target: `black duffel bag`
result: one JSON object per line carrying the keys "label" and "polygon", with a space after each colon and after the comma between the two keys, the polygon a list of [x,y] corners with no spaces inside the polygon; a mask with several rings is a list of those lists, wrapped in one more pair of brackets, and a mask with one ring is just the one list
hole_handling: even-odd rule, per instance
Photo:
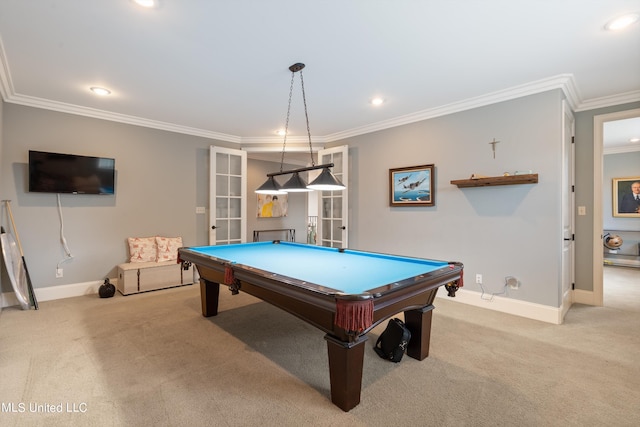
{"label": "black duffel bag", "polygon": [[402,320],[393,317],[389,322],[384,332],[379,337],[374,348],[376,352],[381,358],[389,360],[396,363],[401,361],[411,337],[411,333]]}

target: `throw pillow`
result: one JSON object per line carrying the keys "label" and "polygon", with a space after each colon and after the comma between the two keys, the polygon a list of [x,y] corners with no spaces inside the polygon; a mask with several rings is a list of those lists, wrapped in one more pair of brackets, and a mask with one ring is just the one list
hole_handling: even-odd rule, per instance
{"label": "throw pillow", "polygon": [[138,237],[128,238],[130,257],[130,262],[153,262],[157,261],[157,246],[155,237],[146,237],[142,238]]}
{"label": "throw pillow", "polygon": [[175,237],[173,238],[156,236],[157,254],[157,262],[172,261],[177,261],[178,255],[178,248],[183,246],[181,237]]}

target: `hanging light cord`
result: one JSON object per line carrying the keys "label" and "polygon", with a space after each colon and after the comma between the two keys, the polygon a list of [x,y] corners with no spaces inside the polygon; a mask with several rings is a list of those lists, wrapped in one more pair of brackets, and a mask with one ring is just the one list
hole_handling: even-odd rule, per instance
{"label": "hanging light cord", "polygon": [[292,73],[291,77],[290,90],[289,94],[284,136],[283,143],[283,147],[281,157],[280,172],[283,172],[283,166],[284,162],[290,114],[295,76],[295,73],[299,71],[300,75],[302,95],[304,108],[308,139],[311,164],[312,168],[316,166],[313,157],[313,153],[311,136],[305,90],[304,87],[304,82],[302,70],[304,68],[304,64],[298,63],[289,67]]}
{"label": "hanging light cord", "polygon": [[292,98],[293,87],[294,83],[295,71],[292,70],[292,72],[290,88],[287,113],[285,127],[283,146],[281,157],[280,172],[284,171],[283,170],[286,143],[288,132],[289,121]]}
{"label": "hanging light cord", "polygon": [[312,166],[316,166],[313,158],[312,147],[311,135],[310,130],[308,113],[304,86],[304,82],[303,77],[302,70],[300,70],[300,75],[302,92],[305,115],[305,116],[307,128],[309,147],[310,152],[311,164]]}

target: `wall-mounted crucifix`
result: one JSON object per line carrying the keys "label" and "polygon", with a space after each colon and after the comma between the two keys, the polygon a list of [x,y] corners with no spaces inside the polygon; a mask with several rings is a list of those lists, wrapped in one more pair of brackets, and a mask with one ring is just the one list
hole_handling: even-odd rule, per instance
{"label": "wall-mounted crucifix", "polygon": [[495,159],[496,148],[496,144],[500,142],[501,141],[496,141],[494,137],[492,142],[490,142],[488,143],[492,145],[493,158]]}

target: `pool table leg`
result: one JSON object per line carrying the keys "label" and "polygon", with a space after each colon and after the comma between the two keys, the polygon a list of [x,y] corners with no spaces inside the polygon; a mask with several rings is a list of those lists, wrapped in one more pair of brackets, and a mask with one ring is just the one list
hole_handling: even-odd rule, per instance
{"label": "pool table leg", "polygon": [[329,335],[325,335],[325,339],[327,343],[330,375],[331,399],[334,404],[346,412],[358,405],[360,401],[365,346],[364,344],[367,340],[366,336],[359,337],[355,342],[346,343],[335,338]]}
{"label": "pool table leg", "polygon": [[432,317],[434,306],[429,304],[421,309],[404,311],[405,323],[411,332],[411,338],[408,345],[407,352],[408,356],[418,360],[422,360],[429,356],[430,337]]}
{"label": "pool table leg", "polygon": [[202,313],[204,317],[209,317],[214,316],[218,314],[218,308],[219,296],[220,284],[208,281],[200,277],[201,304],[202,306]]}

